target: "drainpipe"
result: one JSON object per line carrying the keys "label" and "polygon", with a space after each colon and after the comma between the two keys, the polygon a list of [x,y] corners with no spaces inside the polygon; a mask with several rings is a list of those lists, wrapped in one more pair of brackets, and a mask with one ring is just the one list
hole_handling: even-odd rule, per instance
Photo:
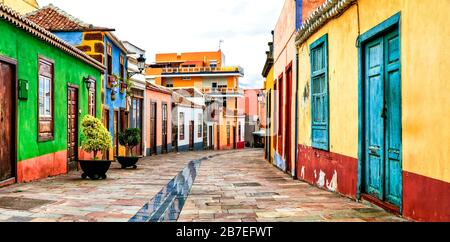
{"label": "drainpipe", "polygon": [[294,179],[298,179],[297,175],[298,153],[298,100],[299,80],[299,56],[297,46],[296,49],[296,81],[295,100],[295,123],[295,153],[294,151],[295,156],[294,161],[295,159],[294,170],[293,168],[294,172],[293,177]]}

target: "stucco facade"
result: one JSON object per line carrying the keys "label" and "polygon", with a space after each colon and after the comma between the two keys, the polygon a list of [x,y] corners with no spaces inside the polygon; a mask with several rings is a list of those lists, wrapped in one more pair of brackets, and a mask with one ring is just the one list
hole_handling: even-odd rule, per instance
{"label": "stucco facade", "polygon": [[[16,13],[7,13],[3,5],[0,5],[0,31],[2,35],[0,42],[0,55],[2,64],[8,63],[13,67],[15,74],[14,83],[21,91],[27,93],[27,97],[17,98],[17,93],[13,95],[10,101],[13,108],[17,113],[16,127],[11,131],[15,133],[17,140],[10,143],[16,143],[15,156],[15,166],[12,174],[17,182],[26,182],[66,173],[68,169],[68,91],[69,86],[74,87],[78,93],[77,97],[79,110],[78,117],[78,131],[81,118],[88,113],[88,91],[85,81],[86,77],[95,80],[96,88],[101,89],[102,65],[78,50],[66,44],[60,39],[36,26],[26,19],[15,17],[20,20],[13,23],[5,18]],[[52,138],[39,141],[38,102],[39,93],[38,86],[39,60],[43,59],[51,63],[53,71],[52,101],[51,102],[53,119]],[[101,94],[97,91],[96,96],[96,117],[101,118]],[[82,137],[78,132],[76,141],[78,149]],[[80,158],[84,157],[84,153],[76,149],[77,156]],[[18,84],[19,79],[29,83]]]}
{"label": "stucco facade", "polygon": [[[299,63],[299,93],[304,93],[299,97],[298,138],[299,148],[297,175],[300,179],[353,198],[364,198],[366,185],[364,169],[368,167],[364,142],[365,128],[368,124],[364,118],[364,109],[369,97],[364,98],[364,80],[362,76],[364,64],[364,46],[391,31],[398,30],[398,49],[389,49],[389,58],[397,57],[400,64],[400,88],[395,96],[400,98],[400,114],[387,114],[399,116],[400,127],[394,132],[399,132],[401,138],[400,155],[400,175],[395,177],[398,182],[400,198],[399,204],[394,206],[388,202],[380,201],[381,205],[388,208],[397,207],[399,213],[406,217],[422,221],[448,221],[450,213],[450,164],[448,160],[449,135],[450,127],[446,119],[439,118],[450,116],[448,107],[450,103],[444,90],[448,90],[448,81],[444,78],[449,75],[449,43],[446,37],[450,35],[450,29],[447,24],[446,9],[450,8],[449,1],[430,1],[390,0],[376,1],[359,0],[356,6],[353,1],[343,1],[348,8],[340,10],[342,14],[326,23],[298,43]],[[310,49],[312,44],[326,34],[328,39],[329,131],[329,150],[325,151],[312,148],[311,117],[311,78]],[[392,185],[392,178],[386,183]],[[391,172],[386,167],[386,173]],[[423,51],[424,46],[428,47]]]}

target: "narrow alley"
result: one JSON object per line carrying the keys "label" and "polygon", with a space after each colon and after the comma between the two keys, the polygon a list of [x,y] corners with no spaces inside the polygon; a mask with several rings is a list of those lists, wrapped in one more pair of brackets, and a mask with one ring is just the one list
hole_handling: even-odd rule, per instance
{"label": "narrow alley", "polygon": [[[70,221],[85,222],[91,221],[108,222],[128,222],[147,204],[192,160],[200,160],[198,172],[186,201],[181,204],[181,214],[177,221],[184,222],[189,221],[222,222],[307,221],[401,221],[403,220],[369,204],[359,203],[336,194],[321,190],[308,184],[294,180],[262,159],[262,149],[247,149],[238,151],[191,152],[148,157],[140,161],[137,170],[120,170],[118,164],[113,164],[106,181],[80,180],[80,172],[75,171],[70,174],[25,184],[16,184],[0,190],[0,221],[29,221],[33,222]],[[157,210],[168,210],[173,200],[160,203]],[[158,221],[168,221],[162,215]],[[176,189],[171,189],[169,193],[176,193]],[[153,217],[153,213],[146,217]]]}

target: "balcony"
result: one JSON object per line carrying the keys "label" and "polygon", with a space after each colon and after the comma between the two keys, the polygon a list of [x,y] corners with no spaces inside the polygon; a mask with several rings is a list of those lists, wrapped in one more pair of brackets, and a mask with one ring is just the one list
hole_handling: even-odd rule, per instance
{"label": "balcony", "polygon": [[167,68],[162,68],[162,76],[180,77],[193,76],[235,76],[237,75],[243,77],[244,75],[244,69],[239,66],[231,66],[229,67],[189,67]]}
{"label": "balcony", "polygon": [[244,90],[240,88],[204,88],[200,90],[209,97],[212,98],[235,97],[240,98],[244,97]]}

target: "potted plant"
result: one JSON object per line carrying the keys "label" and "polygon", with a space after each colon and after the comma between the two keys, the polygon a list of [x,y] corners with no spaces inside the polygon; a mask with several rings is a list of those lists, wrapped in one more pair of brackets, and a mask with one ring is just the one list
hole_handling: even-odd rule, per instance
{"label": "potted plant", "polygon": [[107,88],[110,89],[114,88],[116,86],[117,80],[118,79],[116,75],[108,75],[107,82]]}
{"label": "potted plant", "polygon": [[127,89],[127,83],[125,81],[121,81],[120,86],[120,93],[123,93],[121,94],[125,93],[125,92]]}
{"label": "potted plant", "polygon": [[100,120],[90,115],[86,115],[83,119],[81,124],[82,128],[82,136],[81,149],[89,153],[93,153],[93,160],[79,160],[79,163],[83,171],[82,178],[85,179],[88,177],[94,180],[102,179],[106,179],[107,177],[106,173],[109,169],[112,161],[106,160],[101,160],[98,156],[102,151],[109,150],[112,146],[112,140],[111,136],[109,132],[104,126]]}
{"label": "potted plant", "polygon": [[112,101],[116,100],[116,91],[113,89],[111,92],[111,99]]}
{"label": "potted plant", "polygon": [[126,130],[122,134],[122,132],[118,133],[118,141],[120,145],[125,146],[127,153],[130,156],[116,156],[116,158],[121,165],[123,170],[124,169],[128,167],[132,167],[135,169],[137,168],[136,164],[142,156],[134,156],[133,153],[133,149],[138,145],[141,143],[141,130],[137,128],[131,128]]}

